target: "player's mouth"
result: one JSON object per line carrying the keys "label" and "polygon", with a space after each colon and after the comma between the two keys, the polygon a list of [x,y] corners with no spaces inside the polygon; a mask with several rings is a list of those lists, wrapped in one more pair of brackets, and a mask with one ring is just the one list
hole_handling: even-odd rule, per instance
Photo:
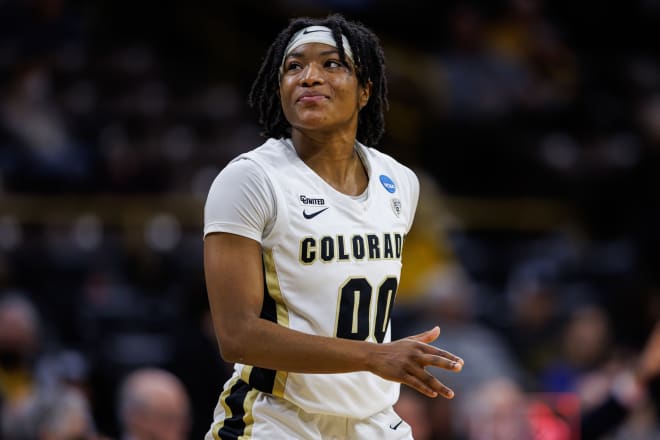
{"label": "player's mouth", "polygon": [[306,103],[311,103],[320,102],[326,100],[327,98],[326,96],[317,92],[304,92],[297,100],[297,102]]}

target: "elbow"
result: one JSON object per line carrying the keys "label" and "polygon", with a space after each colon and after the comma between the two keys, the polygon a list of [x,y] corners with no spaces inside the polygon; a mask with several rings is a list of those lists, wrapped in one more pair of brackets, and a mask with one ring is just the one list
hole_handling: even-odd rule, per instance
{"label": "elbow", "polygon": [[218,337],[218,342],[220,354],[224,361],[231,363],[244,363],[246,358],[247,353],[246,352],[249,347],[248,343],[239,335],[237,331],[232,331],[234,332],[219,334]]}
{"label": "elbow", "polygon": [[241,352],[240,347],[226,342],[219,342],[219,346],[220,354],[222,358],[225,362],[232,363],[243,363],[244,356]]}
{"label": "elbow", "polygon": [[261,319],[258,315],[248,314],[240,314],[236,313],[231,316],[218,316],[214,317],[214,328],[221,357],[227,362],[248,364],[252,361],[258,345],[254,343],[260,341],[259,336],[260,323]]}

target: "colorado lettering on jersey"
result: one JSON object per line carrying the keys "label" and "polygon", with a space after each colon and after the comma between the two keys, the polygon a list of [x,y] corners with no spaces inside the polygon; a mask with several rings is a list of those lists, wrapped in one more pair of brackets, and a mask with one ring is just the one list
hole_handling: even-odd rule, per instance
{"label": "colorado lettering on jersey", "polygon": [[325,236],[318,238],[306,237],[300,241],[300,250],[299,255],[301,263],[308,265],[318,261],[324,262],[339,261],[352,261],[390,259],[401,260],[403,242],[406,236],[398,233],[385,233],[381,235],[373,234],[355,235],[351,237],[346,237],[342,235],[334,236]]}

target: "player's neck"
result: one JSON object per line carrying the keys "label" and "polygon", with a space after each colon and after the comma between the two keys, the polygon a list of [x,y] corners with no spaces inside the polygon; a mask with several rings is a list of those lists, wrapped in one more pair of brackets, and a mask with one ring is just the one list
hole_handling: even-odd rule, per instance
{"label": "player's neck", "polygon": [[330,185],[340,192],[350,195],[361,195],[366,188],[368,181],[367,173],[359,155],[355,148],[355,141],[353,137],[345,138],[340,136],[330,137],[313,137],[301,135],[296,136],[294,132],[292,139],[294,147],[301,160],[305,163]]}

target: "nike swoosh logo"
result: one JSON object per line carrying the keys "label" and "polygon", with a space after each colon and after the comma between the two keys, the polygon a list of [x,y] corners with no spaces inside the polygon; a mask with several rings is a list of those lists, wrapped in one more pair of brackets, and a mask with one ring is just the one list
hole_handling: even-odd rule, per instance
{"label": "nike swoosh logo", "polygon": [[320,210],[310,213],[307,213],[304,209],[303,212],[303,216],[305,219],[309,219],[313,218],[326,210],[330,208],[328,207],[327,207]]}
{"label": "nike swoosh logo", "polygon": [[328,32],[324,30],[323,29],[311,30],[306,29],[303,31],[303,35],[304,35],[317,32]]}
{"label": "nike swoosh logo", "polygon": [[393,430],[395,430],[402,424],[403,420],[400,420],[397,424],[393,425],[390,424],[389,427]]}

